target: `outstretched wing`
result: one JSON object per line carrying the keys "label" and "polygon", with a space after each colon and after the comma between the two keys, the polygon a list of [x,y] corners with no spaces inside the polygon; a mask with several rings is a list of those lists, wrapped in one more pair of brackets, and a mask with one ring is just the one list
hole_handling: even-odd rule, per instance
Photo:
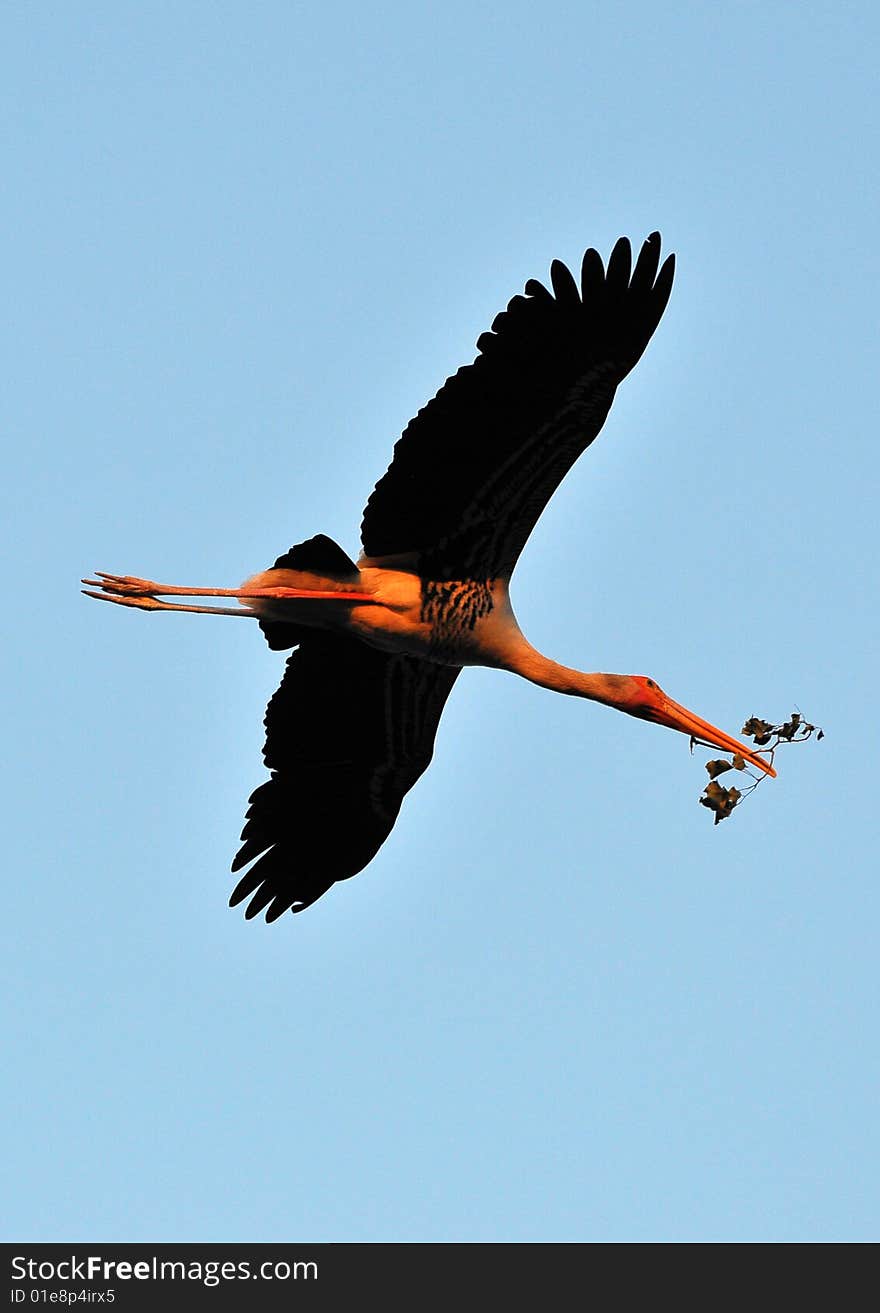
{"label": "outstretched wing", "polygon": [[532,279],[477,341],[478,358],[449,379],[432,401],[411,421],[395,448],[393,461],[368,501],[362,524],[363,549],[368,557],[420,552],[423,571],[440,578],[489,578],[510,574],[522,548],[553,491],[603,425],[617,386],[640,358],[661,317],[670,293],[675,265],[672,255],[659,268],[660,236],[655,232],[644,242],[634,270],[629,240],[619,239],[605,269],[595,249],[585,252],[579,288],[568,268],[555,260],[551,267],[552,293]]}
{"label": "outstretched wing", "polygon": [[252,793],[240,849],[231,868],[235,872],[256,859],[229,899],[232,906],[251,896],[246,915],[249,919],[267,908],[266,919],[271,922],[288,910],[303,911],[336,882],[357,874],[373,857],[394,826],[403,798],[430,763],[438,721],[460,668],[437,665],[408,656],[384,654],[355,639],[311,630],[289,658],[282,682],[267,707],[264,758],[272,777]]}

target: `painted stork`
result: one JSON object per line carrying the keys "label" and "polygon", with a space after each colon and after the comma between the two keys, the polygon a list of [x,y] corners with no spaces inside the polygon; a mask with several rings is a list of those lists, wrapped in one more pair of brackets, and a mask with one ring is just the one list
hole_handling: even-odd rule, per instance
{"label": "painted stork", "polygon": [[[636,364],[658,324],[672,288],[674,256],[660,265],[660,235],[653,232],[644,243],[634,267],[628,239],[617,241],[606,266],[593,248],[584,253],[579,283],[559,260],[550,265],[551,291],[532,279],[478,340],[476,361],[456,372],[410,423],[395,447],[392,463],[370,496],[361,525],[363,552],[357,563],[324,534],[299,543],[237,589],[188,588],[99,572],[98,579],[83,579],[89,596],[146,611],[186,611],[256,618],[272,650],[294,649],[266,713],[265,763],[272,775],[252,793],[233,872],[249,866],[231,894],[231,906],[248,899],[247,918],[265,911],[267,921],[308,908],[335,883],[358,873],[370,862],[393,828],[404,797],[428,766],[442,709],[463,666],[480,665],[511,671],[547,689],[596,701],[734,754],[772,776],[775,772],[761,756],[670,699],[649,677],[582,672],[559,665],[532,648],[517,624],[509,599],[508,584],[522,548],[557,485],[603,426],[618,384]],[[161,600],[173,595],[235,598],[236,609]]]}

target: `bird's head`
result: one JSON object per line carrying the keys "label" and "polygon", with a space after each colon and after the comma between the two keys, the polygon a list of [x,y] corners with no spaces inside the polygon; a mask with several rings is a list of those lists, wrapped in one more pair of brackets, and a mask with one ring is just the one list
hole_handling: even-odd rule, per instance
{"label": "bird's head", "polygon": [[738,741],[669,697],[652,678],[642,675],[607,676],[613,696],[613,703],[618,709],[644,720],[663,725],[686,734],[697,742],[720,749],[724,752],[741,756],[745,762],[775,778],[776,772],[772,765],[750,747]]}

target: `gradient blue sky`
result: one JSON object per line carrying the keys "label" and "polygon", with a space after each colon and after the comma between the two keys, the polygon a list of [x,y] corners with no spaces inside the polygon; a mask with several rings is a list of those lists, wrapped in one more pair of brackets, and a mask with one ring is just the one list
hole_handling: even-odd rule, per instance
{"label": "gradient blue sky", "polygon": [[[4,349],[4,753],[6,1238],[24,1240],[868,1240],[878,1236],[878,908],[876,844],[877,192],[877,7],[866,3],[596,4],[115,3],[3,5]],[[651,674],[701,714],[735,732],[749,713],[781,719],[796,705],[827,730],[826,741],[779,754],[780,773],[719,828],[696,802],[705,774],[681,737],[485,670],[462,677],[443,718],[435,761],[373,867],[300,917],[248,924],[225,905],[246,796],[261,779],[262,712],[282,668],[248,623],[120,612],[82,599],[77,579],[95,567],[190,583],[232,585],[296,541],[323,530],[355,552],[361,508],[407,419],[473,351],[477,336],[528,277],[657,227],[680,260],[674,295],[654,342],[617,399],[604,433],[550,505],[515,575],[514,604],[530,640],[568,665]]]}

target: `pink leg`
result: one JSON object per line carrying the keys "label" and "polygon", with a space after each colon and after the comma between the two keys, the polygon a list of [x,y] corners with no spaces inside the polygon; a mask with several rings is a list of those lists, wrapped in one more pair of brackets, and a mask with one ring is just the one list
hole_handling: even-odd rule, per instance
{"label": "pink leg", "polygon": [[370,602],[374,600],[370,594],[356,590],[335,590],[297,589],[281,586],[246,589],[193,588],[160,584],[134,576],[121,576],[98,571],[96,579],[84,578],[81,582],[90,586],[82,591],[89,597],[146,610],[174,610],[255,618],[252,612],[230,608],[208,607],[162,602],[158,595],[235,597],[245,602],[250,599],[301,599]]}
{"label": "pink leg", "polygon": [[147,611],[161,610],[223,615],[244,618],[258,618],[254,612],[243,609],[191,605],[166,602],[147,595],[134,596],[120,595],[83,589],[82,592],[87,596],[100,600]]}
{"label": "pink leg", "polygon": [[347,600],[367,602],[373,601],[372,595],[360,590],[353,589],[337,590],[301,589],[279,586],[251,589],[237,588],[233,589],[203,588],[166,585],[132,576],[119,576],[99,571],[96,579],[83,579],[82,582],[110,593],[133,596],[181,595],[186,596],[213,596],[247,598],[310,598],[324,600]]}

